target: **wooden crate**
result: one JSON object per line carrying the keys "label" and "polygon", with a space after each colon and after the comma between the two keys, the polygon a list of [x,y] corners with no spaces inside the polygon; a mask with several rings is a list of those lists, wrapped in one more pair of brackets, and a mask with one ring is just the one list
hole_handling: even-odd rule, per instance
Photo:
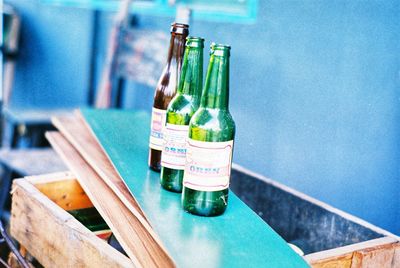
{"label": "wooden crate", "polygon": [[378,227],[295,190],[239,166],[235,164],[231,177],[231,189],[251,208],[288,242],[296,245],[304,251],[306,260],[312,267],[325,268],[331,268],[335,267],[342,268],[400,268],[400,238]]}
{"label": "wooden crate", "polygon": [[[326,267],[354,268],[365,267],[400,268],[400,245],[398,237],[343,212],[282,185],[236,166],[233,172],[231,188],[256,212],[288,241],[298,245],[306,252],[305,258],[312,267]],[[14,180],[12,194],[11,235],[33,256],[45,267],[132,267],[130,260],[94,234],[69,214],[65,210],[70,210],[91,207],[91,203],[77,181],[71,173],[66,172]],[[340,232],[331,232],[336,230],[331,224],[342,227]],[[326,233],[324,229],[331,229]]]}
{"label": "wooden crate", "polygon": [[57,173],[14,180],[12,191],[12,206],[10,226],[11,235],[33,256],[45,267],[133,267],[132,262],[124,255],[120,253],[90,231],[66,211],[91,207],[92,204],[75,178],[69,173]]}

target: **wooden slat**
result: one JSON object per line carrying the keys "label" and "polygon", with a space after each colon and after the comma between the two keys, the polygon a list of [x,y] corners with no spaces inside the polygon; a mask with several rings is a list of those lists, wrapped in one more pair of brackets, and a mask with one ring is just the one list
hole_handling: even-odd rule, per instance
{"label": "wooden slat", "polygon": [[328,258],[310,263],[310,265],[314,268],[329,268],[333,267],[338,268],[350,268],[352,264],[352,262],[353,252],[342,255],[341,255]]}
{"label": "wooden slat", "polygon": [[128,189],[123,181],[116,171],[111,162],[106,155],[89,128],[88,129],[87,125],[78,111],[74,115],[61,117],[53,117],[52,121],[55,126],[89,164],[115,193],[128,208],[134,213],[139,212],[147,222],[145,215],[135,199]]}
{"label": "wooden slat", "polygon": [[392,268],[400,268],[400,242],[396,244],[395,243],[394,250],[394,254],[392,264]]}
{"label": "wooden slat", "polygon": [[137,215],[138,219],[143,222],[144,226],[161,245],[161,242],[153,231],[144,213],[118,173],[91,131],[83,117],[79,111],[76,111],[74,115],[59,117],[53,117],[52,121],[62,134],[73,146],[87,163],[92,167],[101,178],[114,192],[119,198],[134,215]]}
{"label": "wooden slat", "polygon": [[46,267],[133,267],[132,262],[126,257],[97,237],[79,222],[71,215],[52,202],[33,185],[25,179],[16,179],[13,184],[12,208],[10,226],[11,235],[34,256],[40,263]]}
{"label": "wooden slat", "polygon": [[367,264],[370,258],[378,263],[384,264],[386,262],[391,264],[393,259],[394,251],[394,245],[398,245],[399,241],[392,237],[384,237],[355,244],[333,249],[310,254],[309,254],[304,257],[311,266],[315,268],[330,267],[352,268],[371,267],[392,267],[390,266],[368,266],[362,265],[363,259],[365,264]]}
{"label": "wooden slat", "polygon": [[40,175],[30,176],[25,176],[24,179],[34,185],[50,183],[58,181],[62,181],[72,179],[76,179],[75,175],[72,172],[68,171],[62,171],[64,172],[48,173]]}
{"label": "wooden slat", "polygon": [[50,143],[77,177],[81,185],[99,212],[110,227],[116,237],[134,264],[139,267],[174,267],[174,263],[152,231],[147,222],[143,219],[139,213],[133,213],[123,204],[119,198],[107,185],[89,165],[74,148],[60,133],[48,132],[46,136]]}
{"label": "wooden slat", "polygon": [[372,268],[376,267],[383,268],[392,268],[392,266],[394,255],[394,243],[377,246],[371,248],[367,248],[354,252],[352,262],[351,268]]}

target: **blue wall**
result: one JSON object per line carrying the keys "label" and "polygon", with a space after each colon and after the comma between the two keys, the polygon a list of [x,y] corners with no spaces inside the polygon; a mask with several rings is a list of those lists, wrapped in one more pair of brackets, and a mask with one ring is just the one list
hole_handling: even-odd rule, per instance
{"label": "blue wall", "polygon": [[20,54],[16,66],[16,70],[13,95],[11,101],[11,105],[17,107],[37,107],[56,108],[77,107],[86,103],[88,83],[92,25],[92,12],[73,8],[63,8],[41,5],[39,1],[11,0],[9,3],[16,7],[22,18],[22,26]]}
{"label": "blue wall", "polygon": [[[255,25],[238,25],[195,21],[191,26],[191,34],[205,37],[207,42],[214,41],[232,44],[231,71],[231,110],[237,124],[237,135],[234,161],[242,165],[288,185],[400,235],[400,122],[400,55],[400,1],[268,1],[260,0],[259,19]],[[75,64],[61,66],[64,74],[83,67],[79,73],[87,75],[87,65],[88,28],[83,10],[79,13],[68,12],[68,22],[73,23],[78,31],[68,42],[62,43],[52,40],[53,48],[48,48],[56,56],[64,56],[53,52],[54,47],[70,48],[73,42],[79,41],[81,45],[74,50]],[[127,107],[138,109],[151,106],[153,89],[131,84],[127,94]],[[139,17],[139,27],[168,32],[171,20],[152,17]],[[59,101],[63,100],[68,90],[77,95],[82,89],[78,86],[70,87],[71,79],[58,80],[54,73],[48,78],[58,82],[60,90]],[[102,20],[100,58],[104,56],[104,46],[111,17],[103,13]],[[25,72],[41,73],[37,63],[26,68]],[[138,91],[145,96],[143,102],[137,101]],[[50,93],[52,88],[46,87],[45,92]]]}

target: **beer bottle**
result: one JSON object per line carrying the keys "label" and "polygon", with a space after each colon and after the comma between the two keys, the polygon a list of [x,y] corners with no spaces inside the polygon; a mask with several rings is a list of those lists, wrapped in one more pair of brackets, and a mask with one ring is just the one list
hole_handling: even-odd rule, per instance
{"label": "beer bottle", "polygon": [[167,110],[166,126],[164,130],[164,138],[165,142],[163,147],[161,159],[161,173],[160,182],[163,188],[175,192],[182,192],[182,182],[186,159],[186,143],[188,135],[189,123],[192,116],[199,107],[202,89],[203,69],[203,57],[204,39],[196,37],[187,37],[185,52],[182,69],[177,93],[170,103]]}
{"label": "beer bottle", "polygon": [[185,46],[185,40],[189,32],[188,30],[189,26],[185,24],[177,23],[173,23],[171,26],[171,36],[169,49],[167,63],[158,82],[155,93],[153,107],[152,111],[151,128],[149,147],[149,154],[148,163],[150,168],[156,171],[160,171],[161,150],[164,142],[163,135],[164,125],[165,127],[166,111],[168,105],[175,94],[180,72]]}
{"label": "beer bottle", "polygon": [[187,144],[187,158],[184,173],[182,203],[184,210],[190,213],[205,216],[214,216],[222,214],[226,210],[228,199],[228,191],[231,169],[233,147],[233,143],[235,132],[235,123],[228,109],[229,95],[229,65],[230,47],[225,45],[215,44],[211,45],[210,59],[204,89],[202,95],[200,107],[193,116],[189,125],[189,132]]}

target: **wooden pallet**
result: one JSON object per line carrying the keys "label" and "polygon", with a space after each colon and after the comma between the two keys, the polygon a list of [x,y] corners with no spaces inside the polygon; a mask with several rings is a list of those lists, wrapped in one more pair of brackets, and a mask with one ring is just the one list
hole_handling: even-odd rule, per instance
{"label": "wooden pallet", "polygon": [[[68,172],[29,177],[15,180],[13,186],[13,191],[11,223],[11,235],[33,256],[45,267],[133,267],[132,262],[125,256],[107,244],[70,215],[67,211],[70,210],[91,207],[92,203],[74,176]],[[327,250],[306,255],[305,258],[312,267],[319,268],[325,267],[356,268],[372,267],[387,268],[400,268],[400,243],[396,237],[384,236],[384,237],[333,249]]]}

